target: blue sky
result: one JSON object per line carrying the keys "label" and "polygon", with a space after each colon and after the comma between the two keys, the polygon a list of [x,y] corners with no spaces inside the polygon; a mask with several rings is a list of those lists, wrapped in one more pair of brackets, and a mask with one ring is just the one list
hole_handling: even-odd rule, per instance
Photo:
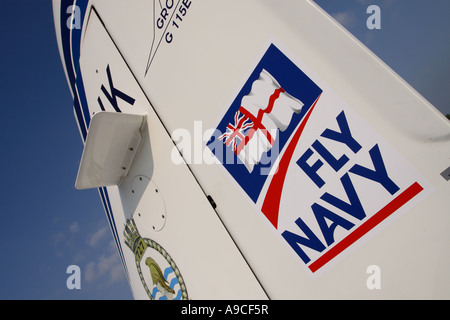
{"label": "blue sky", "polygon": [[[0,146],[2,151],[1,164],[3,182],[0,192],[0,253],[0,299],[131,299],[132,295],[119,259],[98,193],[94,190],[78,191],[73,187],[82,151],[82,144],[72,111],[72,101],[60,60],[55,37],[51,4],[50,0],[0,0],[1,73],[0,78],[1,107],[4,113],[0,118]],[[450,0],[317,0],[316,2],[332,15],[443,113],[450,113],[450,20]],[[366,9],[371,3],[381,7],[381,30],[368,30]],[[68,290],[66,268],[73,264],[80,266],[82,277],[80,290]]]}
{"label": "blue sky", "polygon": [[[0,196],[0,238],[0,299],[131,299],[132,295],[116,250],[97,190],[76,191],[74,185],[82,150],[82,143],[72,110],[72,100],[58,52],[54,28],[51,1],[47,0],[0,0],[1,65],[0,88],[4,113],[0,120],[3,178]],[[81,267],[81,290],[71,290],[66,288],[67,267],[73,263]]]}
{"label": "blue sky", "polygon": [[[450,114],[450,23],[448,17],[450,13],[450,1],[442,0],[315,0],[319,5],[335,18],[412,86],[423,96],[444,114]],[[369,30],[366,26],[366,22],[370,15],[365,12],[370,5],[378,5],[381,10],[381,30]]]}

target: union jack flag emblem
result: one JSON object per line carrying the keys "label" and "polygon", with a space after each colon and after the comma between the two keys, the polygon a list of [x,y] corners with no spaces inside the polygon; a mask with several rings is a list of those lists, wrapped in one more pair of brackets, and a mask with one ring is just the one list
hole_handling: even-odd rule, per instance
{"label": "union jack flag emblem", "polygon": [[[220,121],[206,145],[251,199],[255,204],[261,196],[264,188],[269,177],[282,171],[279,166],[281,159],[287,159],[285,151],[295,133],[304,121],[309,111],[316,102],[322,91],[301,69],[273,44],[270,44],[263,56],[251,72]],[[284,184],[284,180],[278,184],[281,188]],[[269,191],[268,198],[273,198]]]}
{"label": "union jack flag emblem", "polygon": [[238,154],[238,147],[241,143],[245,143],[245,138],[248,132],[248,129],[252,128],[254,124],[248,117],[244,115],[238,110],[235,114],[234,119],[234,124],[229,123],[224,134],[219,137],[219,140],[224,140],[224,142],[227,147],[231,145],[234,153]]}

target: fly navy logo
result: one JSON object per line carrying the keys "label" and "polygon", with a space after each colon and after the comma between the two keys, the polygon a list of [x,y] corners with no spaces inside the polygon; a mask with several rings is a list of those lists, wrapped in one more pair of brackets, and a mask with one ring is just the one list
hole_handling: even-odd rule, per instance
{"label": "fly navy logo", "polygon": [[224,115],[207,144],[210,150],[253,202],[263,218],[267,218],[288,249],[294,252],[299,258],[299,262],[312,273],[319,271],[347,253],[378,230],[412,207],[432,189],[423,177],[386,141],[374,130],[323,81],[311,73],[306,74],[306,65],[285,55],[275,44],[270,44]]}
{"label": "fly navy logo", "polygon": [[153,300],[188,300],[188,295],[184,281],[178,268],[168,253],[155,241],[141,237],[133,219],[128,219],[124,229],[125,244],[131,249],[135,256],[136,265],[142,283],[147,294]]}

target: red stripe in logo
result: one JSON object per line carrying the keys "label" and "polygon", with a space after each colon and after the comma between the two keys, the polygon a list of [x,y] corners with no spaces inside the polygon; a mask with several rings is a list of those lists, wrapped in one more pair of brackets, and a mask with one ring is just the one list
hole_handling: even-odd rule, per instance
{"label": "red stripe in logo", "polygon": [[319,96],[309,110],[304,119],[295,133],[291,141],[287,147],[284,154],[279,163],[277,171],[274,175],[270,184],[261,210],[274,227],[277,228],[280,203],[283,187],[288,168],[292,158],[295,149],[302,133],[311,114],[321,95]]}
{"label": "red stripe in logo", "polygon": [[385,219],[395,212],[422,191],[423,187],[418,183],[416,182],[407,189],[389,203],[341,241],[334,246],[319,258],[308,266],[311,271],[315,272],[326,264],[359,239]]}

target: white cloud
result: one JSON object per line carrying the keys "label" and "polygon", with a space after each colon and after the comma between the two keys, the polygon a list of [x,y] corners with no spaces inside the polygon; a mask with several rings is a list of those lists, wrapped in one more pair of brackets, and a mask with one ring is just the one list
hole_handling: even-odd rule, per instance
{"label": "white cloud", "polygon": [[75,240],[74,235],[80,231],[80,227],[78,222],[76,221],[75,221],[69,225],[68,230],[69,231],[62,231],[52,235],[51,238],[53,245],[58,246],[63,244],[67,247],[73,246],[74,238]]}
{"label": "white cloud", "polygon": [[89,235],[87,241],[88,245],[92,247],[96,247],[103,238],[107,235],[108,227],[106,226],[99,228],[95,233]]}
{"label": "white cloud", "polygon": [[89,283],[93,283],[97,281],[101,282],[106,285],[115,283],[124,279],[124,271],[121,262],[114,246],[114,250],[108,254],[101,255],[96,261],[92,261],[86,264],[84,271],[84,277],[85,281]]}
{"label": "white cloud", "polygon": [[100,274],[103,274],[107,272],[118,262],[117,256],[116,254],[112,254],[108,256],[101,256],[98,261],[97,264],[97,268]]}
{"label": "white cloud", "polygon": [[346,11],[342,12],[338,12],[331,15],[342,25],[347,28],[351,27],[355,22],[355,18],[352,13],[348,12],[349,11]]}
{"label": "white cloud", "polygon": [[71,234],[73,234],[77,233],[80,229],[79,225],[77,221],[73,222],[69,227],[69,230]]}
{"label": "white cloud", "polygon": [[84,269],[84,278],[86,282],[91,283],[98,277],[98,273],[96,271],[96,262],[91,262],[87,264]]}

